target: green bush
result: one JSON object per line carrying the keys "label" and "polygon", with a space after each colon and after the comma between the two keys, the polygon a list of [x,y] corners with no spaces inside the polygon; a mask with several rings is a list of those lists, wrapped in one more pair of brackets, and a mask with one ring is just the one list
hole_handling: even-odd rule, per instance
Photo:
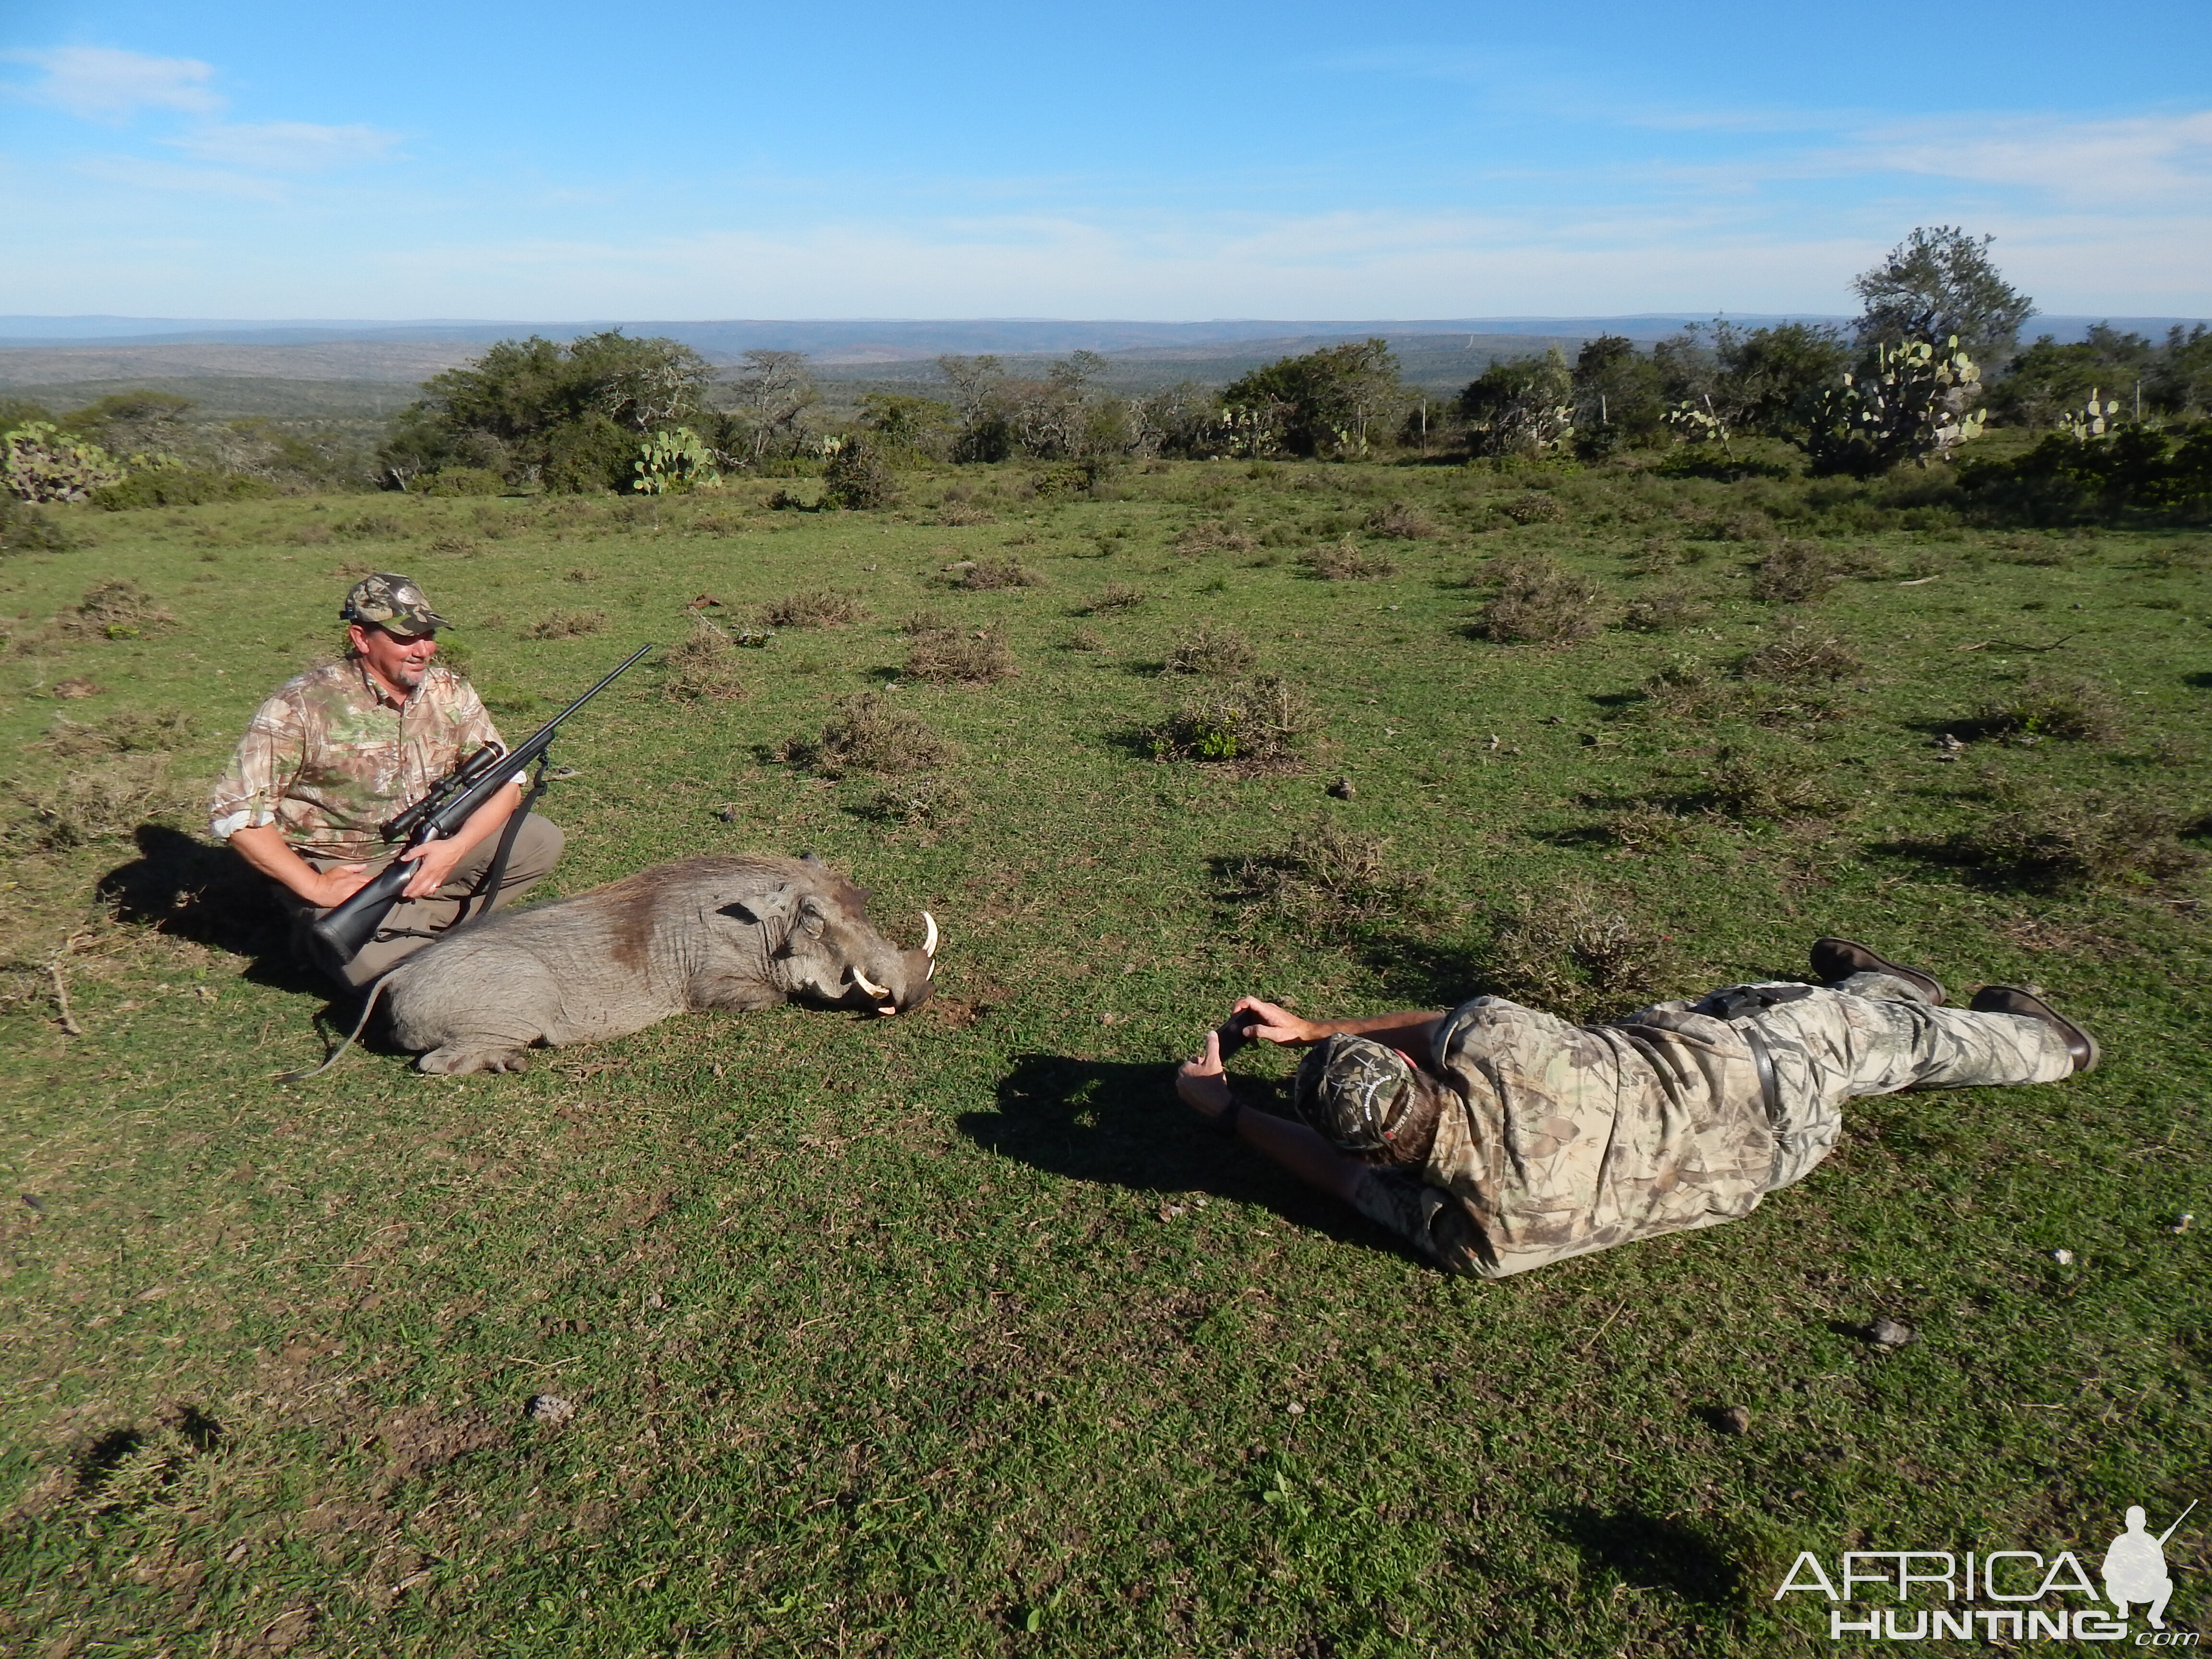
{"label": "green bush", "polygon": [[268,498],[278,493],[270,482],[250,475],[211,469],[177,466],[152,466],[139,469],[121,480],[92,490],[89,500],[109,512],[161,507],[190,506]]}
{"label": "green bush", "polygon": [[504,494],[507,486],[499,473],[488,468],[453,465],[428,475],[418,486],[417,493],[437,497],[489,496]]}
{"label": "green bush", "polygon": [[46,422],[33,422],[0,434],[0,489],[18,500],[38,502],[82,501],[123,477],[124,464],[95,446],[78,440]]}

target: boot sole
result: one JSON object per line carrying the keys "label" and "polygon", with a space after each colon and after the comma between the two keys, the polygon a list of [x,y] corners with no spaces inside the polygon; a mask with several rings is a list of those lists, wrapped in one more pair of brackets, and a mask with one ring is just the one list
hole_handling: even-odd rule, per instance
{"label": "boot sole", "polygon": [[2081,1075],[2096,1069],[2101,1060],[2101,1047],[2088,1030],[2058,1012],[2040,997],[2017,987],[1990,986],[1976,993],[1968,1007],[1973,1012],[2018,1014],[2027,1011],[2012,1007],[1982,1007],[1983,1000],[1992,992],[2004,993],[2033,1006],[2029,1017],[2039,1018],[2080,1040],[2087,1049],[2087,1057],[2075,1064],[2074,1075]]}

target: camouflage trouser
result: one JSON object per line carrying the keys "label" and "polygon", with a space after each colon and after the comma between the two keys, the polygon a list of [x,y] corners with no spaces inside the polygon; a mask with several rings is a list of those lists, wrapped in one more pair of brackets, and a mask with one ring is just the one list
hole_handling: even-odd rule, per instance
{"label": "camouflage trouser", "polygon": [[[489,874],[501,836],[496,832],[485,837],[459,862],[446,883],[428,896],[395,902],[377,933],[350,959],[342,959],[314,940],[306,926],[328,912],[307,904],[279,884],[270,884],[279,902],[294,919],[294,945],[312,965],[349,989],[363,989],[464,918],[477,914],[481,889]],[[504,908],[552,870],[563,848],[563,832],[550,820],[533,812],[521,822],[492,910]],[[328,870],[347,861],[302,854],[317,870]],[[387,856],[369,862],[372,876],[391,861]]]}
{"label": "camouflage trouser", "polygon": [[1771,1191],[1802,1180],[1832,1150],[1841,1128],[1843,1102],[1852,1097],[1923,1089],[2054,1082],[2072,1073],[2073,1063],[2063,1037],[2050,1024],[2033,1018],[1929,1006],[1910,983],[1887,975],[1859,973],[1830,988],[1765,1009],[1741,1021],[1759,1034],[1773,1065],[1778,1097],[1771,1108],[1778,1145]]}
{"label": "camouflage trouser", "polygon": [[[1490,1182],[1478,1210],[1411,1170],[1370,1168],[1351,1196],[1355,1207],[1448,1268],[1498,1276],[1636,1237],[1741,1218],[1767,1193],[1802,1179],[1835,1147],[1846,1099],[1900,1091],[2057,1081],[2074,1069],[2063,1036],[2036,1018],[1929,1006],[1914,987],[1888,975],[1856,975],[1831,988],[1780,984],[1729,988],[1784,993],[1793,999],[1728,1020],[1717,1011],[1757,1000],[1717,992],[1698,1002],[1657,1004],[1607,1028],[1572,1028],[1505,1003],[1466,1029],[1481,1042],[1516,1044],[1514,1124],[1542,1122],[1548,1109],[1571,1131],[1595,1109],[1605,1147],[1598,1181],[1577,1183],[1572,1168],[1515,1155],[1500,1161],[1463,1148],[1458,1162],[1483,1168]],[[1580,1222],[1559,1212],[1579,1191],[1609,1203],[1615,1157],[1628,1154],[1632,1175],[1642,1171],[1635,1156],[1669,1115],[1674,1151],[1700,1143],[1665,1183],[1686,1204],[1655,1206],[1637,1220]],[[1483,1231],[1476,1214],[1548,1212],[1555,1218],[1556,1244],[1494,1239]],[[1546,1076],[1584,1091],[1547,1109],[1536,1085]],[[1775,1086],[1769,1096],[1749,1060],[1754,1036],[1770,1059]],[[1553,1069],[1531,1060],[1535,1049],[1574,1050],[1576,1062]],[[1600,1101],[1585,1091],[1603,1077],[1620,1092]],[[1606,1064],[1630,1046],[1643,1061]],[[1449,1180],[1455,1172],[1431,1165],[1426,1174]]]}

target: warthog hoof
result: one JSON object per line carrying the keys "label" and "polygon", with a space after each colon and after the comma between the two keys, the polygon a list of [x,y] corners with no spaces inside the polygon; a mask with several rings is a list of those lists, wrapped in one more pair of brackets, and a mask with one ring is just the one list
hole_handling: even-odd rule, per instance
{"label": "warthog hoof", "polygon": [[512,1048],[486,1048],[447,1045],[421,1054],[416,1062],[419,1070],[427,1073],[456,1076],[482,1072],[521,1073],[528,1069],[528,1057],[523,1050]]}

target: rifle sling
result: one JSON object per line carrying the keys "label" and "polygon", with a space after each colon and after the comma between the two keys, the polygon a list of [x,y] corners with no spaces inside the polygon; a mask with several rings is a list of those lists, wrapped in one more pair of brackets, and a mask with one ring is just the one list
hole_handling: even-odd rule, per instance
{"label": "rifle sling", "polygon": [[495,856],[480,890],[480,902],[473,915],[464,915],[454,925],[483,919],[496,902],[513,848],[523,822],[546,787],[548,761],[543,753],[538,757],[532,788],[505,823]]}

